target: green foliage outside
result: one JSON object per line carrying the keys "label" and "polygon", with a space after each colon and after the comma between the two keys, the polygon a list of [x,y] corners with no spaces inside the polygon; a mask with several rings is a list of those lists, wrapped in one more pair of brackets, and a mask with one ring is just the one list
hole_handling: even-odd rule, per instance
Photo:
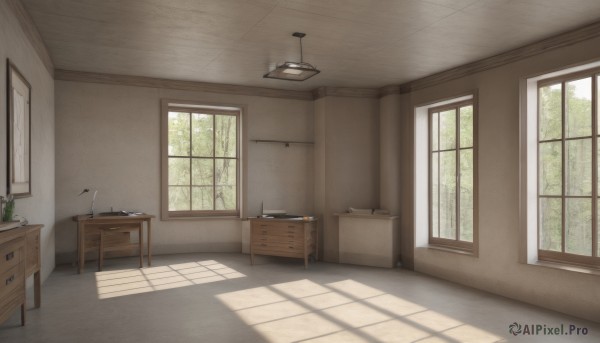
{"label": "green foliage outside", "polygon": [[169,211],[191,211],[237,210],[237,117],[233,115],[223,115],[177,112],[169,112],[168,129]]}

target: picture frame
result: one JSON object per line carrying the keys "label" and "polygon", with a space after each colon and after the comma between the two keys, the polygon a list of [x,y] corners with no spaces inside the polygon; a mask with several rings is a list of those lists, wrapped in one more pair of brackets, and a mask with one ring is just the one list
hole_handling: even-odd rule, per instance
{"label": "picture frame", "polygon": [[28,197],[32,195],[31,190],[31,86],[23,75],[11,61],[7,59],[7,143],[7,194],[11,194],[14,198],[24,197]]}

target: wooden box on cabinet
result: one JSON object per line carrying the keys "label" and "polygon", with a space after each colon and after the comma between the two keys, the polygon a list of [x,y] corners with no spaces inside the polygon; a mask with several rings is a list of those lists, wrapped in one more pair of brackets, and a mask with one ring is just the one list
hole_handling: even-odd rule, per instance
{"label": "wooden box on cabinet", "polygon": [[41,302],[40,289],[40,271],[41,267],[40,258],[40,230],[43,225],[30,225],[0,232],[0,324],[11,316],[14,311],[20,307],[21,311],[21,325],[25,325],[25,281],[28,276],[34,273],[34,280],[35,306],[39,307]]}
{"label": "wooden box on cabinet", "polygon": [[251,232],[250,245],[251,261],[254,265],[254,254],[297,258],[304,258],[305,268],[308,266],[308,259],[311,254],[318,260],[318,232],[316,220],[300,220],[258,218],[260,219],[250,219]]}

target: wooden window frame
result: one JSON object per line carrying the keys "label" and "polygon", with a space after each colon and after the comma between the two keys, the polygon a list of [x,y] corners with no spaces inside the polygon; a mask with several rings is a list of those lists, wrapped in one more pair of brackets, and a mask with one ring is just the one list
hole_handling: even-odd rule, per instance
{"label": "wooden window frame", "polygon": [[[537,85],[537,111],[536,115],[537,127],[535,140],[537,145],[536,149],[537,153],[536,159],[537,167],[536,187],[537,191],[536,198],[537,220],[537,245],[538,261],[544,261],[600,269],[600,256],[598,256],[598,208],[599,202],[598,195],[598,139],[600,139],[600,132],[598,132],[598,96],[598,92],[600,73],[600,67],[567,74],[539,81]],[[574,199],[576,198],[591,199],[592,207],[592,256],[586,256],[569,253],[565,251],[566,247],[566,218],[565,213],[566,199]],[[591,139],[592,151],[592,192],[590,196],[580,196],[566,195],[566,175],[565,171],[566,165],[566,141]],[[566,83],[579,80],[591,77],[591,91],[592,95],[591,108],[591,135],[587,136],[567,138],[565,133],[566,107]],[[556,139],[540,140],[540,88],[561,84],[561,138]],[[561,142],[561,195],[541,195],[539,186],[540,180],[540,147],[542,143]],[[550,198],[561,199],[561,252],[541,249],[540,198]]]}
{"label": "wooden window frame", "polygon": [[[242,128],[241,123],[242,108],[233,108],[227,105],[217,105],[198,102],[180,101],[168,101],[163,99],[161,109],[161,220],[175,219],[214,218],[240,218],[241,214],[241,171],[243,167],[241,159],[241,147],[242,141],[241,132]],[[195,210],[173,211],[169,210],[169,189],[168,178],[169,174],[168,163],[170,157],[193,159],[197,158],[202,159],[213,159],[213,201],[216,188],[214,177],[214,170],[216,167],[216,160],[223,159],[236,160],[236,210]],[[190,151],[190,156],[172,156],[168,154],[168,120],[169,112],[191,113],[199,113],[213,115],[224,115],[236,117],[236,152],[235,157],[219,157],[214,155],[215,144],[213,144],[213,157],[201,156],[192,156]],[[213,131],[213,143],[216,136]],[[190,136],[193,134],[190,126]],[[189,187],[192,187],[191,180]],[[215,122],[213,118],[213,126]]]}
{"label": "wooden window frame", "polygon": [[[428,196],[429,234],[428,241],[430,246],[454,250],[468,253],[477,256],[478,252],[479,231],[478,218],[478,119],[478,108],[475,94],[472,99],[449,103],[441,106],[433,107],[428,109],[428,188],[429,192]],[[442,238],[433,236],[433,208],[432,157],[434,152],[438,153],[442,151],[456,151],[456,173],[457,177],[456,184],[457,189],[456,196],[456,216],[457,220],[456,235],[455,239]],[[473,153],[473,242],[460,241],[460,151],[472,149]],[[456,111],[456,146],[452,149],[440,150],[439,129],[438,124],[438,150],[434,151],[432,144],[432,117],[434,113],[439,113],[453,109]],[[472,105],[473,111],[473,138],[472,147],[466,148],[460,148],[460,108]],[[439,155],[438,157],[438,177],[439,175]]]}

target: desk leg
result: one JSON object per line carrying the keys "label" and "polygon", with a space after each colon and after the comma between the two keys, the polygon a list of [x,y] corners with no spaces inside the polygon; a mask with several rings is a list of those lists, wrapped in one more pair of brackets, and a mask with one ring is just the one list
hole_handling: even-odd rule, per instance
{"label": "desk leg", "polygon": [[151,261],[152,257],[151,250],[151,219],[148,219],[147,222],[147,237],[148,243],[147,241],[148,260],[148,266],[151,266]]}
{"label": "desk leg", "polygon": [[139,268],[143,268],[143,226],[143,222],[140,222],[139,225],[139,229],[138,233],[139,237],[139,247],[140,253],[139,251],[140,257],[140,263]]}
{"label": "desk leg", "polygon": [[38,271],[34,273],[34,302],[35,308],[39,308],[41,305],[41,274],[39,269]]}
{"label": "desk leg", "polygon": [[79,255],[78,260],[78,272],[80,275],[83,271],[85,262],[85,224],[81,223],[78,223],[78,251]]}

